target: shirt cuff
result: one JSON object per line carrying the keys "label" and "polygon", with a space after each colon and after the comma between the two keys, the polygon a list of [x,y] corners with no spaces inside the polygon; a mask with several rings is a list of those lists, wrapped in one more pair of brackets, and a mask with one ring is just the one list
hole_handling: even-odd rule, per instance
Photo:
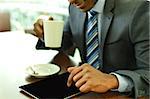
{"label": "shirt cuff", "polygon": [[133,83],[132,80],[124,76],[122,76],[116,73],[112,72],[113,73],[109,73],[115,75],[117,77],[119,84],[119,85],[118,89],[112,89],[112,91],[126,92],[130,92],[131,91],[133,87]]}

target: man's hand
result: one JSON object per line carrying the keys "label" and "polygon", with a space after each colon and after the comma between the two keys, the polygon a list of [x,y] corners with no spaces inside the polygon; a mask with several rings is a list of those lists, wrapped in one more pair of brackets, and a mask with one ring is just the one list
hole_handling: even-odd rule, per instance
{"label": "man's hand", "polygon": [[104,73],[94,68],[88,64],[84,64],[78,67],[70,67],[69,66],[68,71],[70,74],[68,78],[67,86],[71,86],[71,84],[75,83],[75,86],[78,87],[80,91],[86,93],[86,92],[90,92],[90,91],[102,93],[106,92],[111,89],[118,88],[118,82],[117,78],[113,75]]}
{"label": "man's hand", "polygon": [[[44,34],[43,29],[43,19],[38,19],[34,24],[34,29],[33,30],[36,34],[34,35],[40,38],[44,37],[43,36],[43,32]],[[49,20],[53,20],[53,17],[49,17]]]}

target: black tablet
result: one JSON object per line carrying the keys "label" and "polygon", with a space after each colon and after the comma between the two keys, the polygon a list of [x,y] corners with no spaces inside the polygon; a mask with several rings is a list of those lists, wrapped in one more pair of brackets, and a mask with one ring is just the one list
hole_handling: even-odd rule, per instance
{"label": "black tablet", "polygon": [[25,85],[23,85],[18,88],[22,89],[20,90],[35,98],[43,99],[44,97],[44,99],[53,98],[57,99],[58,97],[59,99],[62,98],[60,99],[66,98],[70,98],[76,95],[82,94],[81,93],[75,86],[67,87],[67,81],[69,74],[70,73],[64,73],[64,74],[52,76],[50,77],[37,82]]}

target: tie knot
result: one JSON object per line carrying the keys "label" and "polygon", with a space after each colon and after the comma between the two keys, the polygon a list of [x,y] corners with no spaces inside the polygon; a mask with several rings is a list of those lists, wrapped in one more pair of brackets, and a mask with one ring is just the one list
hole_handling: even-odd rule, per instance
{"label": "tie knot", "polygon": [[92,10],[89,11],[89,12],[91,15],[92,16],[96,15],[98,13]]}

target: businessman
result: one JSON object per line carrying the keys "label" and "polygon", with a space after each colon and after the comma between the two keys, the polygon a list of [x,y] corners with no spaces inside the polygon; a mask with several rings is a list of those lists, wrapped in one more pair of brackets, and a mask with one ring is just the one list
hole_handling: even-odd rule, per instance
{"label": "businessman", "polygon": [[[69,16],[64,29],[63,39],[62,46],[60,50],[68,53],[70,49],[75,48],[79,49],[83,65],[68,68],[69,75],[67,85],[70,86],[74,83],[76,87],[78,87],[81,92],[88,92],[92,91],[94,92],[103,93],[109,91],[109,90],[122,92],[126,92],[132,95],[136,98],[141,96],[145,96],[149,95],[149,86],[150,82],[149,69],[149,2],[145,0],[86,0],[82,1],[74,0],[67,0],[70,2],[69,9]],[[42,20],[38,20],[34,25],[34,30],[39,38],[43,38]]]}

